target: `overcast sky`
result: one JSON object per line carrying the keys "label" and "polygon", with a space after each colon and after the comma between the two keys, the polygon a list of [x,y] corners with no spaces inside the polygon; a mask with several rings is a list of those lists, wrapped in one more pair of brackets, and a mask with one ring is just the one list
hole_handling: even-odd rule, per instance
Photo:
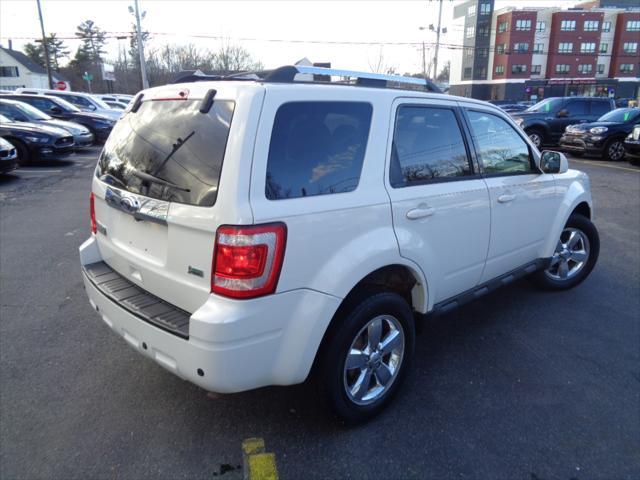
{"label": "overcast sky", "polygon": [[[191,44],[216,50],[222,40],[214,38],[197,38],[202,35],[226,38],[231,42],[242,45],[268,68],[292,63],[305,56],[315,62],[331,62],[333,67],[370,71],[382,55],[386,67],[393,67],[400,73],[422,71],[421,48],[413,45],[362,45],[319,43],[312,42],[375,42],[392,43],[435,42],[435,33],[419,30],[419,27],[437,23],[438,1],[240,1],[140,0],[140,8],[147,12],[142,26],[152,34],[147,46],[151,48],[167,43]],[[46,33],[57,33],[59,37],[73,37],[77,26],[82,20],[91,19],[102,29],[111,33],[130,31],[133,18],[127,10],[134,1],[110,0],[41,0]],[[5,48],[9,38],[13,39],[13,49],[20,49],[24,43],[40,36],[36,0],[0,0],[0,41]],[[563,0],[497,0],[496,8],[508,6],[571,6],[574,2]],[[443,0],[442,27],[451,23],[454,5],[461,2]],[[119,40],[109,39],[107,56],[116,57]],[[442,47],[440,65],[451,56],[447,48]],[[79,41],[66,40],[74,53]],[[456,32],[451,32],[441,38],[444,44]]]}

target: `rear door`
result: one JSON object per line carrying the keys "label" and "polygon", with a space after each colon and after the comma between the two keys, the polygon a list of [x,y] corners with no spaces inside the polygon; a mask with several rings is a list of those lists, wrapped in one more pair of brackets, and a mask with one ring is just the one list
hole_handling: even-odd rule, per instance
{"label": "rear door", "polygon": [[443,100],[399,99],[393,104],[389,162],[386,178],[387,188],[392,203],[393,221],[401,255],[419,264],[428,279],[430,302],[437,303],[473,287],[479,282],[487,254],[490,230],[489,194],[485,184],[478,174],[471,159],[468,141],[463,132],[462,121],[456,102]]}
{"label": "rear door", "polygon": [[[244,223],[251,223],[246,200],[237,202],[235,197],[221,198],[220,187],[224,179],[223,165],[232,178],[246,143],[243,134],[230,138],[231,123],[240,116],[238,132],[250,136],[256,121],[243,121],[253,106],[251,100],[242,108],[238,107],[233,89],[219,89],[211,107],[202,113],[202,95],[185,93],[186,99],[160,93],[160,98],[144,101],[136,112],[128,112],[114,128],[99,158],[93,187],[98,228],[97,239],[103,260],[121,274],[148,291],[171,303],[191,312],[203,304],[210,292],[211,266],[215,232],[220,223],[239,223],[239,216],[243,217]],[[226,181],[234,195],[235,179]]]}

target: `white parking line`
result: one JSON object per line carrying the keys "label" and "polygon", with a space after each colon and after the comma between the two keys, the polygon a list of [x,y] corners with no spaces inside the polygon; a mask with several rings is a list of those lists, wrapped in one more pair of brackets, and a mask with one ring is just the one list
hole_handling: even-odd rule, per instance
{"label": "white parking line", "polygon": [[61,170],[50,170],[30,169],[20,168],[14,172],[17,174],[21,173],[32,174],[44,174],[59,173],[63,171]]}
{"label": "white parking line", "polygon": [[593,165],[608,168],[618,169],[640,173],[640,169],[629,168],[602,163],[594,161],[584,161],[572,159],[569,160],[569,161],[583,164],[588,165]]}

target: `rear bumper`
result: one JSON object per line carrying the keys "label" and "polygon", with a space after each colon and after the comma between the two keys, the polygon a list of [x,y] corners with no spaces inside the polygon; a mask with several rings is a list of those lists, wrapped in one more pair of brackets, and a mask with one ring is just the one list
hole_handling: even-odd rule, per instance
{"label": "rear bumper", "polygon": [[[296,290],[249,300],[234,300],[211,295],[202,307],[190,315],[187,339],[162,329],[133,314],[100,291],[84,273],[84,284],[91,304],[108,326],[136,350],[180,377],[211,391],[230,393],[248,390],[268,385],[288,385],[303,382],[308,375],[324,332],[340,303],[339,298],[310,290]],[[93,237],[80,246],[81,263],[85,266],[102,260],[97,243]]]}

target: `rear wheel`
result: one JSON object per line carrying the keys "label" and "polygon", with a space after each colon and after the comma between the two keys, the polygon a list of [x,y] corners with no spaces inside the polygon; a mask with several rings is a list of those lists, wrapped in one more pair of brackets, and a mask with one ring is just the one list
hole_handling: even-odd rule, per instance
{"label": "rear wheel", "polygon": [[376,415],[386,406],[400,387],[412,360],[415,340],[415,329],[411,310],[404,298],[394,292],[378,291],[358,298],[340,312],[335,325],[328,333],[329,337],[320,358],[320,387],[332,409],[342,418],[351,422],[363,421]]}
{"label": "rear wheel", "polygon": [[588,276],[595,265],[599,254],[599,236],[596,228],[589,219],[579,214],[571,214],[559,238],[555,251],[547,268],[534,274],[533,279],[537,285],[548,290],[563,290],[571,288],[579,284]]}
{"label": "rear wheel", "polygon": [[541,148],[544,142],[544,135],[540,130],[536,129],[528,129],[525,133],[527,134],[533,144],[539,149]]}
{"label": "rear wheel", "polygon": [[604,150],[604,154],[606,159],[610,161],[620,161],[624,158],[625,154],[625,150],[623,140],[619,138],[614,138],[607,143]]}

